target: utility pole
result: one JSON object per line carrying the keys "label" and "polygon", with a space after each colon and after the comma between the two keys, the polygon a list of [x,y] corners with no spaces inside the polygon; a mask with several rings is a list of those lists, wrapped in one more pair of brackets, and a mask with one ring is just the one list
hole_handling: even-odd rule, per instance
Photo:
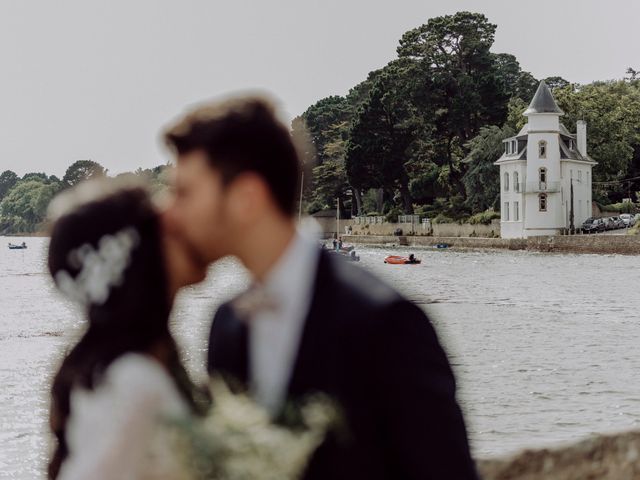
{"label": "utility pole", "polygon": [[336,234],[339,238],[340,234],[340,204],[339,197],[336,198],[337,210],[336,220],[337,224],[337,230]]}
{"label": "utility pole", "polygon": [[303,170],[301,177],[300,197],[299,204],[299,223],[301,222],[302,210],[303,197],[304,179],[304,172]]}

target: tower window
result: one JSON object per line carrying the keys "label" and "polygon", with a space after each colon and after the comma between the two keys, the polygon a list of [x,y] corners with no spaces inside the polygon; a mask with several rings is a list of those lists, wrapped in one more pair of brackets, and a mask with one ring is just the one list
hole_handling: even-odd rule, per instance
{"label": "tower window", "polygon": [[509,191],[509,174],[510,173],[506,172],[504,174],[504,189],[505,191]]}
{"label": "tower window", "polygon": [[547,142],[543,140],[539,142],[539,158],[546,158]]}
{"label": "tower window", "polygon": [[547,169],[543,167],[539,169],[539,186],[540,190],[546,190],[547,178]]}
{"label": "tower window", "polygon": [[513,188],[514,192],[518,192],[520,191],[519,182],[519,176],[518,172],[514,172],[513,175]]}
{"label": "tower window", "polygon": [[509,221],[510,219],[509,212],[509,202],[505,202],[504,204],[504,208],[503,217],[504,221]]}
{"label": "tower window", "polygon": [[539,194],[538,199],[539,197],[539,211],[542,212],[546,212],[547,210],[547,195],[542,193],[543,194]]}
{"label": "tower window", "polygon": [[519,221],[519,202],[515,201],[517,202],[514,202],[514,221]]}

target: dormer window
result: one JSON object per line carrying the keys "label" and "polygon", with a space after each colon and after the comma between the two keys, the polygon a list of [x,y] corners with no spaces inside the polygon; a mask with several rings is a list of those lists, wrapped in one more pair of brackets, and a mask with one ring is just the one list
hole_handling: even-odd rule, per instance
{"label": "dormer window", "polygon": [[539,158],[543,159],[546,158],[547,142],[543,140],[539,142]]}
{"label": "dormer window", "polygon": [[513,140],[512,143],[512,153],[516,154],[517,152],[518,154],[517,145],[517,140]]}
{"label": "dormer window", "polygon": [[570,151],[574,151],[575,147],[573,138],[572,140],[571,138],[569,141],[569,149]]}
{"label": "dormer window", "polygon": [[505,151],[506,155],[509,155],[510,153],[510,144],[511,146],[510,142],[505,142]]}

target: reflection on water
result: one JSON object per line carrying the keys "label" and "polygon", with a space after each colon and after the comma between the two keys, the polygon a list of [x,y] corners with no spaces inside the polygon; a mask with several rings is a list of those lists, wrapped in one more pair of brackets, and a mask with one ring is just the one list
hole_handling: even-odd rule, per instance
{"label": "reflection on water", "polygon": [[[381,261],[388,253],[411,253],[370,248],[361,250],[362,266],[379,274],[428,311],[448,351],[458,378],[460,399],[466,414],[475,455],[481,456],[503,453],[522,447],[569,440],[592,433],[638,427],[640,420],[640,384],[633,375],[640,370],[640,356],[636,353],[640,332],[636,325],[640,308],[638,257],[579,255],[549,255],[521,252],[472,252],[424,250],[416,251],[423,260],[422,266],[386,266]],[[0,242],[0,478],[33,479],[42,478],[48,451],[46,424],[49,381],[54,367],[82,324],[70,306],[55,293],[46,272],[45,239],[27,239],[28,251],[10,251]],[[240,266],[227,260],[214,267],[207,283],[187,290],[178,301],[173,326],[189,366],[198,378],[204,378],[204,359],[209,323],[214,307],[243,288],[247,280]]]}

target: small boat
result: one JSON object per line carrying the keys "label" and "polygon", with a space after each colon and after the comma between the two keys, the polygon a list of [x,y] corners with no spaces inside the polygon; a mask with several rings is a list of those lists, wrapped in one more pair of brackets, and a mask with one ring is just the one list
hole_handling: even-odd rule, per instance
{"label": "small boat", "polygon": [[439,249],[446,249],[450,247],[450,245],[446,243],[441,243],[434,245],[434,248]]}
{"label": "small boat", "polygon": [[346,260],[350,261],[359,262],[360,260],[360,256],[356,254],[355,250],[351,250],[350,252],[331,250],[325,250],[330,254],[338,256],[345,259]]}
{"label": "small boat", "polygon": [[416,264],[420,264],[422,260],[415,258],[412,254],[408,257],[404,257],[400,256],[391,255],[384,258],[384,263],[389,264],[399,265]]}
{"label": "small boat", "polygon": [[23,244],[15,244],[9,243],[9,245],[8,245],[10,250],[20,250],[27,249],[27,246],[25,242],[21,243]]}

